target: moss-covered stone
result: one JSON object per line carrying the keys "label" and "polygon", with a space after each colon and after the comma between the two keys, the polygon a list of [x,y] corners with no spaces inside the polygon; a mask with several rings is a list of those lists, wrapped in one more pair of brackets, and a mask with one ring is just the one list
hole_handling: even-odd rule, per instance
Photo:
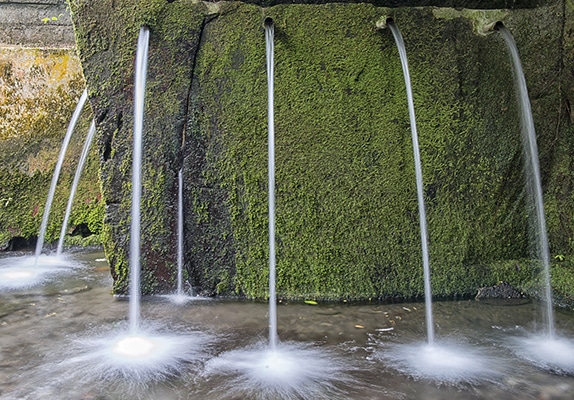
{"label": "moss-covered stone", "polygon": [[[142,238],[142,280],[144,293],[169,290],[174,287],[175,267],[175,211],[177,187],[177,172],[182,166],[180,150],[182,146],[194,56],[204,18],[204,6],[187,2],[169,4],[164,1],[106,1],[95,7],[91,1],[70,1],[74,21],[78,48],[86,76],[90,76],[88,87],[97,122],[103,133],[99,141],[102,185],[106,208],[105,246],[115,281],[114,291],[124,294],[127,288],[130,211],[131,205],[131,137],[133,129],[133,91],[134,59],[139,28],[145,24],[151,31],[148,71],[143,165]],[[101,20],[102,10],[107,10],[108,18]]]}
{"label": "moss-covered stone", "polygon": [[[258,299],[267,297],[267,91],[263,18],[272,17],[275,24],[275,72],[277,204],[277,291],[285,298],[354,299],[419,296],[423,290],[419,229],[412,147],[403,75],[396,46],[390,31],[377,31],[376,22],[383,16],[392,17],[404,36],[409,59],[423,167],[434,294],[442,296],[473,293],[477,288],[505,281],[526,286],[539,272],[532,262],[518,268],[513,260],[530,258],[527,201],[522,170],[522,148],[512,71],[504,41],[497,33],[486,34],[484,27],[500,18],[514,34],[522,57],[536,124],[553,254],[572,254],[572,209],[570,121],[564,119],[564,90],[572,85],[563,76],[564,3],[552,1],[533,9],[479,11],[424,7],[385,8],[370,4],[280,5],[268,8],[237,2],[219,4],[217,8],[182,1],[169,4],[158,0],[140,0],[136,5],[115,1],[96,9],[87,1],[72,2],[78,44],[95,111],[104,134],[100,147],[107,212],[107,248],[119,293],[126,288],[130,161],[131,87],[137,30],[144,22],[152,28],[146,120],[147,165],[144,169],[144,259],[149,290],[166,288],[173,277],[176,176],[181,164],[185,172],[186,264],[192,285],[207,293],[238,294]],[[102,21],[102,9],[110,11]]]}

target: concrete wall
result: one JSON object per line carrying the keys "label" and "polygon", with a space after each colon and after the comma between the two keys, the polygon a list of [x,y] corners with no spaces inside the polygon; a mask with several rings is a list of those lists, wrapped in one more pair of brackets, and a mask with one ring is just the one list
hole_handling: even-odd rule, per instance
{"label": "concrete wall", "polygon": [[74,35],[66,0],[20,0],[16,1],[0,0],[0,42],[0,46],[15,45],[30,47],[46,47],[69,48],[74,47]]}

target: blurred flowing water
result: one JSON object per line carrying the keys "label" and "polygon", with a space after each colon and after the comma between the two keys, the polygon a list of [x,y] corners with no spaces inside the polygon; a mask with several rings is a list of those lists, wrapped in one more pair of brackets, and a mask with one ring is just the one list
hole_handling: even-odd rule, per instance
{"label": "blurred flowing water", "polygon": [[434,325],[432,307],[431,270],[429,256],[426,214],[422,168],[416,119],[407,54],[402,33],[391,18],[387,24],[392,33],[396,43],[400,58],[405,82],[413,149],[414,164],[416,179],[418,209],[419,211],[419,220],[424,278],[427,337],[428,344],[432,345],[434,341]]}
{"label": "blurred flowing water", "polygon": [[42,252],[49,217],[54,196],[67,148],[82,110],[88,98],[87,89],[82,93],[70,122],[60,150],[57,163],[52,178],[47,199],[45,205],[39,233],[36,245],[35,253],[36,259],[36,264],[38,264],[38,260]]}
{"label": "blurred flowing water", "polygon": [[503,37],[507,45],[511,57],[516,88],[517,101],[519,105],[525,168],[526,182],[526,187],[530,197],[529,201],[534,205],[534,216],[530,216],[532,228],[534,232],[534,245],[536,249],[536,256],[544,263],[542,272],[543,278],[547,329],[546,334],[551,337],[555,336],[553,311],[552,304],[553,304],[550,273],[550,255],[545,216],[544,203],[539,162],[536,133],[526,81],[517,47],[512,33],[501,24],[498,24],[497,29]]}
{"label": "blurred flowing water", "polygon": [[[91,338],[104,337],[106,333],[128,325],[127,317],[128,301],[111,295],[111,280],[107,264],[101,252],[70,253],[75,265],[60,276],[56,274],[36,286],[0,291],[0,399],[116,399],[120,398],[163,399],[255,399],[263,397],[227,376],[210,375],[206,370],[227,367],[219,364],[226,359],[220,355],[239,349],[254,347],[268,340],[268,303],[220,299],[189,302],[178,307],[160,297],[143,297],[142,302],[142,320],[154,321],[154,327],[184,334],[200,331],[216,340],[206,343],[194,359],[180,364],[175,375],[142,382],[135,377],[101,373],[96,360],[76,361],[78,346]],[[484,379],[469,380],[438,376],[431,379],[414,375],[380,355],[387,346],[410,345],[426,333],[424,303],[370,304],[337,303],[313,305],[279,302],[278,332],[281,342],[306,343],[308,348],[335,355],[348,364],[348,379],[334,382],[333,393],[317,394],[312,398],[360,399],[570,399],[574,388],[572,375],[558,373],[515,356],[509,348],[510,343],[545,323],[539,303],[527,302],[518,305],[488,304],[471,300],[433,303],[438,343],[461,342],[469,349],[479,348],[488,355],[497,373]],[[556,331],[566,336],[574,336],[574,311],[555,309]],[[270,398],[305,398],[293,391]],[[2,254],[0,261],[6,261],[7,254]]]}

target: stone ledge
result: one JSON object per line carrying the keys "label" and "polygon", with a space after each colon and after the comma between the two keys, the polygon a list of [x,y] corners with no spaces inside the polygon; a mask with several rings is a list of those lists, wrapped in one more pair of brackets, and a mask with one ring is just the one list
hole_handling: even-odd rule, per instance
{"label": "stone ledge", "polygon": [[52,0],[41,2],[37,0],[33,3],[21,3],[7,2],[0,0],[0,13],[3,17],[0,21],[0,45],[17,45],[27,47],[40,47],[67,48],[75,46],[75,39],[70,14],[64,2]]}

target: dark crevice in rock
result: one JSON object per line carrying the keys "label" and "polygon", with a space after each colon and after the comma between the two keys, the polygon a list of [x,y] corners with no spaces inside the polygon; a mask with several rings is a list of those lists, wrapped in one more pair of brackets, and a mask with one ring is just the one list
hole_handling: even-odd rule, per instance
{"label": "dark crevice in rock", "polygon": [[102,157],[104,162],[109,160],[111,156],[112,148],[112,138],[111,136],[107,136],[104,141],[104,147]]}
{"label": "dark crevice in rock", "polygon": [[[184,256],[189,282],[195,293],[205,296],[213,296],[222,291],[229,292],[231,281],[225,279],[235,275],[235,254],[228,198],[230,193],[220,183],[207,176],[213,176],[212,167],[207,161],[209,153],[213,157],[219,157],[221,153],[220,133],[215,129],[208,137],[201,125],[201,115],[203,111],[203,105],[200,95],[202,89],[198,70],[200,66],[196,65],[200,55],[195,55],[193,62],[193,73],[188,100],[187,123],[184,154],[184,200],[186,236],[184,246],[187,252]],[[199,53],[208,39],[210,23],[216,19],[219,15],[208,15],[203,21],[198,40],[198,51]],[[200,215],[199,207],[206,214]]]}
{"label": "dark crevice in rock", "polygon": [[6,243],[4,243],[0,249],[0,251],[11,251],[30,250],[34,248],[36,244],[37,238],[36,236],[32,236],[28,238],[17,236],[12,238]]}
{"label": "dark crevice in rock", "polygon": [[109,111],[108,108],[105,108],[101,110],[96,114],[95,119],[97,124],[101,124],[105,119],[107,116]]}
{"label": "dark crevice in rock", "polygon": [[118,130],[121,130],[123,126],[123,112],[121,111],[119,111],[116,118],[116,125]]}
{"label": "dark crevice in rock", "polygon": [[80,236],[84,238],[89,236],[93,234],[86,223],[81,223],[74,228],[71,234],[71,236]]}
{"label": "dark crevice in rock", "polygon": [[203,35],[203,31],[208,21],[208,17],[204,17],[203,21],[200,28],[198,35],[198,44],[192,57],[190,76],[190,82],[188,90],[188,93],[186,97],[184,121],[186,121],[183,125],[180,142],[181,143],[180,154],[180,160],[178,164],[183,168],[185,148],[185,140],[189,118],[191,99],[193,92],[193,77],[195,72],[197,60],[197,55],[199,51],[199,44]]}

